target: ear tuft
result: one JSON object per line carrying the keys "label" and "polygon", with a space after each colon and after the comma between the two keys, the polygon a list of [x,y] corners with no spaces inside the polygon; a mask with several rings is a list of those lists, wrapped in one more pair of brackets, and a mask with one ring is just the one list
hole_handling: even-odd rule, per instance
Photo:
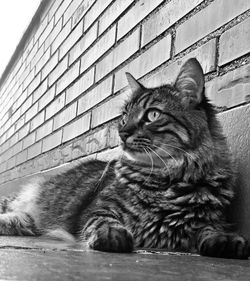
{"label": "ear tuft", "polygon": [[133,94],[136,93],[137,93],[143,90],[144,88],[144,86],[137,81],[130,73],[126,72],[125,75],[126,73],[127,80]]}
{"label": "ear tuft", "polygon": [[182,96],[181,96],[183,103],[186,107],[194,106],[198,104],[203,100],[204,88],[204,76],[202,68],[200,64],[196,58],[191,58],[184,63],[177,77],[175,84],[176,89],[180,92]]}

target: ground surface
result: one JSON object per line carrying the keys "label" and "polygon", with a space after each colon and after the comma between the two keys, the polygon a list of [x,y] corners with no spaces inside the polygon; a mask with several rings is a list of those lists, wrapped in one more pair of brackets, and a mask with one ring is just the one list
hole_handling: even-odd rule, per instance
{"label": "ground surface", "polygon": [[231,260],[207,258],[194,255],[181,255],[177,253],[139,251],[132,254],[113,254],[90,251],[83,247],[81,248],[71,245],[51,240],[47,240],[34,238],[27,238],[3,237],[0,237],[0,281],[7,280],[29,281],[42,280],[40,281],[59,280],[61,281],[76,280],[92,281],[101,280],[147,281],[161,280],[172,281],[194,281],[198,280],[207,281],[213,281],[250,280],[250,260]]}

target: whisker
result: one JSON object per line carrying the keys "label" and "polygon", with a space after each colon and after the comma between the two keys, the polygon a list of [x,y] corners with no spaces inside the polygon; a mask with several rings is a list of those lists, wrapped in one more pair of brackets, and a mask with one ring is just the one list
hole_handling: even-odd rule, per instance
{"label": "whisker", "polygon": [[153,152],[163,163],[168,171],[169,171],[169,169],[166,163],[159,154],[152,149],[152,148],[147,146],[147,148]]}
{"label": "whisker", "polygon": [[148,152],[146,147],[143,147],[143,148],[147,155],[150,159],[151,163],[151,168],[150,173],[144,182],[145,184],[150,177],[153,171],[153,165],[154,165],[152,156],[151,156],[150,152]]}
{"label": "whisker", "polygon": [[176,163],[178,166],[178,162],[169,152],[162,148],[153,144],[152,143],[153,146],[163,151],[173,159]]}

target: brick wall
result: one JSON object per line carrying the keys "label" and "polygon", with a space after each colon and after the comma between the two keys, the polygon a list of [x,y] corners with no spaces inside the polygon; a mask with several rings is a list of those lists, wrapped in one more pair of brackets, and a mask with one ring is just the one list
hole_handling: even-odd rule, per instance
{"label": "brick wall", "polygon": [[[128,71],[138,78],[147,86],[154,86],[173,81],[182,63],[189,57],[198,57],[206,75],[206,87],[207,95],[216,105],[233,153],[238,160],[239,170],[238,188],[241,192],[237,200],[241,210],[240,229],[250,234],[249,218],[250,210],[250,180],[249,176],[250,162],[249,141],[250,107],[248,103],[250,99],[250,0],[153,0],[48,0],[42,2],[43,8],[35,14],[36,25],[30,28],[1,79],[0,90],[0,193],[5,194],[17,189],[31,175],[47,171],[53,174],[52,168],[58,167],[62,169],[81,159],[86,159],[90,157],[107,158],[119,152],[118,146],[119,140],[115,126],[120,114],[119,107],[129,94],[124,73]],[[240,216],[234,211],[234,217]]]}

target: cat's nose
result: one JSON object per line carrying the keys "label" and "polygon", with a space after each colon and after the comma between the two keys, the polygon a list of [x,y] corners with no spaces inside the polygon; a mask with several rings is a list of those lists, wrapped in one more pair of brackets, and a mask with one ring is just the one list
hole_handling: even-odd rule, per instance
{"label": "cat's nose", "polygon": [[128,132],[124,131],[120,132],[119,133],[120,137],[123,142],[126,142],[127,139],[130,135]]}

